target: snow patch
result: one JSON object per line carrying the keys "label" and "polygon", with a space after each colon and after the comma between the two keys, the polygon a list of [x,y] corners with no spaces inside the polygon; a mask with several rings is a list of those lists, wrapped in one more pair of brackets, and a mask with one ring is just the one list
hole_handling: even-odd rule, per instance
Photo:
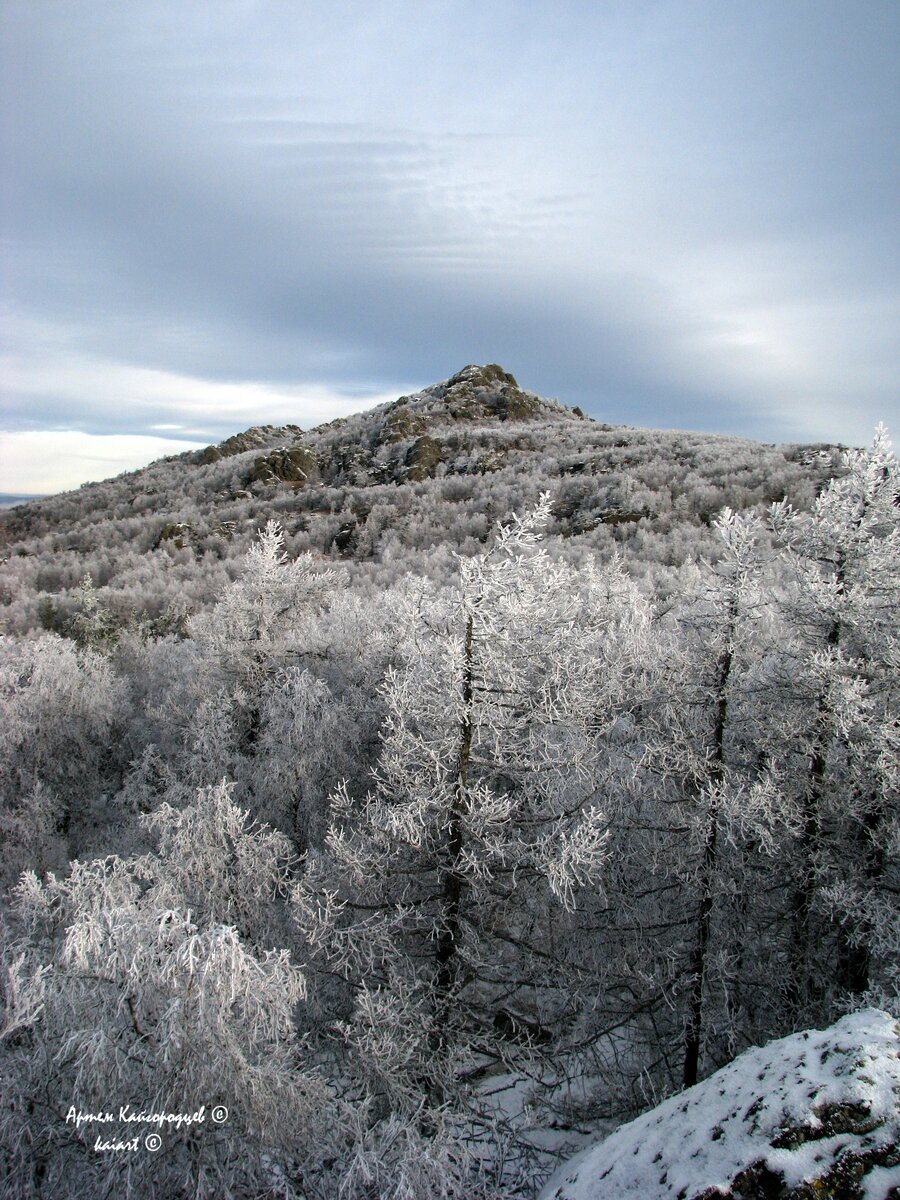
{"label": "snow patch", "polygon": [[[761,1182],[774,1174],[785,1191],[827,1176],[841,1162],[862,1161],[869,1171],[852,1194],[882,1200],[898,1182],[900,1145],[900,1027],[886,1012],[870,1010],[848,1015],[826,1030],[802,1032],[749,1050],[708,1079],[661,1104],[563,1165],[543,1189],[540,1200],[690,1200],[702,1192],[705,1196],[746,1194],[739,1176],[751,1170]],[[822,1196],[850,1194],[823,1190]]]}

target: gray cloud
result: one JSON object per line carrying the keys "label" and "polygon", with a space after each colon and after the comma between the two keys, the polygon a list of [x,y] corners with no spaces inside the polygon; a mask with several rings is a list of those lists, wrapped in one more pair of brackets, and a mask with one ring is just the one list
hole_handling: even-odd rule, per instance
{"label": "gray cloud", "polygon": [[[115,401],[104,388],[90,388],[91,372],[155,371],[171,377],[248,387],[247,425],[265,386],[303,406],[304,387],[360,398],[434,381],[469,361],[499,360],[527,385],[614,421],[737,431],[761,437],[864,438],[878,417],[891,419],[896,366],[892,128],[897,9],[891,4],[759,4],[744,12],[709,3],[580,5],[455,5],[301,6],[224,3],[212,10],[165,3],[13,3],[6,5],[2,41],[4,87],[3,300],[9,316],[8,425],[135,433],[182,421],[176,395],[157,389]],[[216,412],[187,422],[212,436],[242,426],[240,411]],[[58,384],[67,362],[84,395]]]}

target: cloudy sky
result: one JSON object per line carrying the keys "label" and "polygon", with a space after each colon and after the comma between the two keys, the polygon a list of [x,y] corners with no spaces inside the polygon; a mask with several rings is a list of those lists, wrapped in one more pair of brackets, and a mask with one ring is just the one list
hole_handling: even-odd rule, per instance
{"label": "cloudy sky", "polygon": [[897,165],[899,6],[895,0],[301,0],[4,0],[0,6],[2,426],[0,492],[45,492],[76,485],[263,422],[315,424],[445,378],[469,362],[499,361],[522,385],[616,423],[736,432],[766,440],[868,440],[879,419],[897,428]]}

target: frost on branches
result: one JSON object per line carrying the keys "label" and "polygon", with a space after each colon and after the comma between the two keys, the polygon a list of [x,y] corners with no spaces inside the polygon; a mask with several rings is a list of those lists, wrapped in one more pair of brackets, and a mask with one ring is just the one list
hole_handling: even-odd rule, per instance
{"label": "frost on branches", "polygon": [[900,915],[896,899],[900,885],[900,738],[897,719],[900,613],[900,483],[896,461],[884,427],[878,428],[872,449],[845,454],[845,474],[823,490],[809,513],[795,512],[787,504],[772,507],[771,524],[784,549],[788,575],[784,608],[787,631],[780,681],[785,698],[781,760],[785,801],[792,807],[800,831],[794,853],[795,881],[791,905],[791,928],[796,974],[793,990],[799,1020],[819,1017],[829,1004],[856,1006],[867,1001],[896,1009],[900,1001]]}
{"label": "frost on branches", "polygon": [[[282,1197],[286,1200],[467,1200],[532,1196],[556,1149],[701,1080],[747,1048],[871,1005],[898,1013],[900,850],[898,699],[900,572],[897,464],[882,430],[869,451],[847,454],[836,479],[791,503],[736,513],[705,498],[702,533],[685,543],[675,526],[653,534],[635,508],[621,562],[602,520],[594,543],[575,535],[606,485],[581,454],[532,512],[504,524],[485,549],[490,510],[505,512],[514,488],[480,494],[462,474],[393,485],[389,505],[327,487],[304,489],[331,544],[345,514],[380,557],[325,566],[299,510],[281,505],[298,558],[288,558],[282,526],[270,520],[246,555],[250,526],[221,559],[198,555],[210,604],[179,623],[126,621],[114,592],[84,586],[78,619],[48,616],[44,631],[0,638],[0,815],[5,883],[2,971],[0,1197]],[[64,1115],[127,1103],[173,1111],[225,1104],[225,1126],[169,1131],[166,1153],[104,1158]],[[391,529],[396,500],[416,523],[416,546],[438,539],[436,489],[473,501],[454,556],[444,541],[413,577]],[[165,565],[195,553],[165,542]],[[59,562],[41,564],[41,579],[61,578]],[[16,557],[17,579],[40,566]],[[767,476],[767,497],[787,491]]]}
{"label": "frost on branches", "polygon": [[334,817],[323,852],[309,855],[305,877],[294,893],[295,913],[320,970],[340,973],[351,987],[340,1030],[354,1083],[381,1111],[413,1114],[427,1125],[461,1104],[480,1073],[554,1042],[566,1001],[565,943],[581,890],[598,886],[605,868],[607,831],[596,781],[598,738],[615,721],[646,619],[642,605],[616,565],[578,570],[552,562],[539,543],[551,507],[545,495],[534,510],[501,528],[490,550],[459,563],[460,581],[452,597],[420,606],[405,661],[388,672],[382,693],[388,714],[382,748],[361,806],[342,789],[333,798]]}
{"label": "frost on branches", "polygon": [[[17,935],[8,948],[2,1050],[5,1099],[0,1130],[7,1173],[0,1195],[19,1198],[29,1196],[245,1196],[273,1186],[279,1173],[316,1176],[335,1134],[326,1086],[305,1063],[296,1030],[295,1008],[306,992],[304,978],[286,950],[262,949],[251,939],[265,928],[264,910],[284,885],[289,846],[278,834],[250,826],[223,786],[198,792],[195,804],[179,813],[166,806],[147,822],[158,835],[159,852],[128,861],[113,857],[89,863],[74,862],[66,878],[25,876],[16,890],[13,916]],[[81,1112],[118,1114],[121,1105],[178,1113],[226,1105],[228,1123],[166,1130],[162,1152],[119,1155],[95,1153],[94,1137],[131,1139],[135,1128],[119,1122],[78,1127],[65,1119],[73,1103]],[[233,923],[239,898],[244,937]]]}

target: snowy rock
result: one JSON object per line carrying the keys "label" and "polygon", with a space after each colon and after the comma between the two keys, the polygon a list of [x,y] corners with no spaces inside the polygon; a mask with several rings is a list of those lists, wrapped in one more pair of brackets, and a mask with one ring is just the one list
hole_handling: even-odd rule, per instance
{"label": "snowy rock", "polygon": [[704,1081],[620,1128],[602,1142],[580,1153],[557,1171],[541,1193],[541,1200],[812,1200],[900,1200],[900,1025],[884,1012],[869,1010],[845,1017],[824,1031],[806,1031],[751,1049]]}

